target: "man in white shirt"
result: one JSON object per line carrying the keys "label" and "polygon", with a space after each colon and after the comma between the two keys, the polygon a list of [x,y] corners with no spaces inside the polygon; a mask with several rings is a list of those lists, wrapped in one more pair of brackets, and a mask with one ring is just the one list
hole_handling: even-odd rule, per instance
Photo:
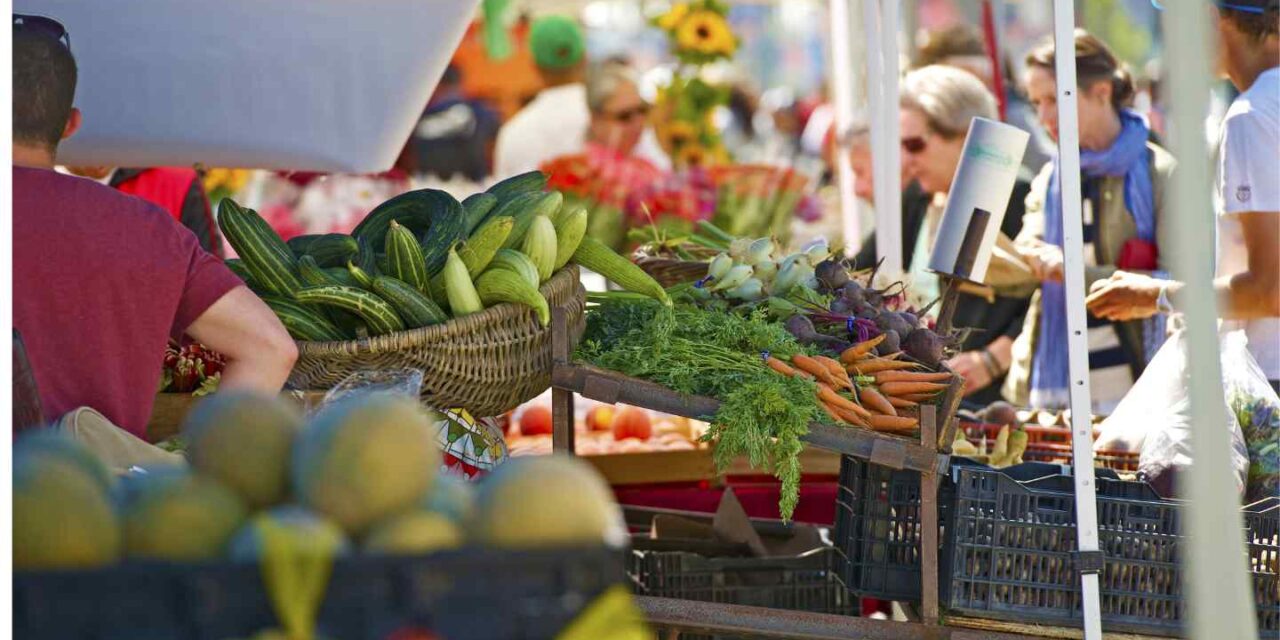
{"label": "man in white shirt", "polygon": [[572,19],[561,16],[548,16],[535,20],[530,29],[529,46],[545,88],[527,105],[510,119],[499,131],[495,151],[495,178],[500,179],[536,169],[545,161],[561,156],[579,152],[583,149],[586,130],[590,119],[584,82],[586,67],[584,38],[581,29]]}
{"label": "man in white shirt", "polygon": [[[1216,2],[1219,39],[1219,67],[1241,93],[1223,119],[1215,199],[1218,216],[1218,277],[1215,284],[1223,319],[1246,330],[1250,350],[1273,386],[1280,390],[1280,36],[1277,32],[1280,15],[1280,0],[1233,0]],[[1147,317],[1179,306],[1176,297],[1170,302],[1182,284],[1119,271],[1111,280],[1096,283],[1087,301],[1090,312],[1110,320],[1125,320]]]}

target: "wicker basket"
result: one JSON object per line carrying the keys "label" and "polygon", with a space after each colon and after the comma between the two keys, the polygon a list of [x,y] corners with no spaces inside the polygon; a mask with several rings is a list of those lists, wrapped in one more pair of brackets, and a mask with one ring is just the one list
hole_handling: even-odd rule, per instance
{"label": "wicker basket", "polygon": [[[298,342],[299,356],[288,381],[296,388],[310,390],[331,388],[355,371],[395,368],[416,368],[424,373],[421,400],[439,409],[464,408],[477,417],[499,415],[544,392],[550,385],[552,365],[551,327],[540,326],[532,309],[512,304],[501,305],[439,325],[364,339],[339,342]],[[585,289],[580,285],[578,267],[569,264],[540,288],[552,308],[560,307],[567,310],[572,348],[585,330]]]}
{"label": "wicker basket", "polygon": [[665,288],[679,284],[698,280],[706,276],[708,267],[708,262],[685,261],[660,258],[651,258],[645,257],[636,259],[636,264]]}

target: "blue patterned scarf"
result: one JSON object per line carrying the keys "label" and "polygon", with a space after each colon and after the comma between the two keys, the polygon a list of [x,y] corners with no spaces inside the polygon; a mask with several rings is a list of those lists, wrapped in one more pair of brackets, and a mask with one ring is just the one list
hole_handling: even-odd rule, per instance
{"label": "blue patterned scarf", "polygon": [[[1122,129],[1120,134],[1108,149],[1102,151],[1080,150],[1081,171],[1088,177],[1124,176],[1124,197],[1127,210],[1134,217],[1138,238],[1155,243],[1156,231],[1153,186],[1150,170],[1150,152],[1146,145],[1149,133],[1145,120],[1134,111],[1124,110],[1120,113]],[[1065,289],[1063,282],[1041,282],[1041,302],[1040,325],[1033,365],[1031,384],[1034,404],[1067,406],[1069,398],[1069,378]],[[1044,241],[1063,248],[1063,226],[1059,159],[1055,157],[1044,208],[1045,216]]]}

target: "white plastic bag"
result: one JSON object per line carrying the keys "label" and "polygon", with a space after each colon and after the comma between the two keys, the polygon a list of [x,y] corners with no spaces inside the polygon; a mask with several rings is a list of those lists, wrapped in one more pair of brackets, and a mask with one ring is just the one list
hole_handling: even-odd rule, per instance
{"label": "white plastic bag", "polygon": [[[1179,330],[1170,336],[1153,358],[1133,387],[1101,427],[1104,436],[1123,434],[1135,440],[1140,453],[1138,470],[1141,475],[1159,485],[1157,489],[1167,495],[1171,494],[1172,472],[1189,466],[1193,459],[1190,443],[1191,419],[1187,390],[1189,383],[1186,339],[1184,331]],[[1226,399],[1229,393],[1225,393],[1221,411],[1231,439],[1231,467],[1239,493],[1244,492],[1249,465],[1248,451],[1240,424],[1227,408]],[[1220,351],[1223,370],[1228,371],[1238,367],[1245,357],[1251,361],[1242,332],[1232,332],[1220,336]],[[1094,448],[1102,447],[1103,438],[1099,438]]]}
{"label": "white plastic bag", "polygon": [[1222,358],[1224,386],[1228,408],[1240,426],[1248,452],[1249,464],[1245,500],[1245,504],[1273,496],[1280,496],[1280,399],[1248,349],[1247,336],[1243,331],[1234,331],[1224,337]]}

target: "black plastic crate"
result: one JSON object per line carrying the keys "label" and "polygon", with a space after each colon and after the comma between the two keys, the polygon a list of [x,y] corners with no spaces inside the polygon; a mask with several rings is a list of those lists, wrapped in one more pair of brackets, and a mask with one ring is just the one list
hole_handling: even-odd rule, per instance
{"label": "black plastic crate", "polygon": [[[863,596],[898,601],[919,601],[921,589],[920,554],[920,473],[912,470],[896,470],[845,455],[842,459],[837,498],[835,544],[841,555],[840,576],[851,591]],[[938,491],[940,542],[944,540],[950,507],[954,500],[954,483],[944,475]],[[1063,466],[1044,463],[1027,463],[1010,470],[1021,478],[1035,478],[1061,474]],[[953,467],[976,464],[960,458],[952,458]]]}
{"label": "black plastic crate", "polygon": [[[984,617],[1075,627],[1082,622],[1079,579],[1074,558],[1076,534],[1073,478],[1066,475],[1022,482],[993,469],[961,468],[955,470],[956,487],[944,543],[945,605],[952,611]],[[1183,607],[1179,558],[1181,503],[1160,498],[1144,483],[1097,479],[1099,543],[1106,560],[1100,577],[1102,624],[1108,630],[1177,636],[1182,631]],[[1261,634],[1270,638],[1280,627],[1280,595],[1277,591],[1275,560],[1280,542],[1275,539],[1280,512],[1273,503],[1252,505],[1244,510]]]}
{"label": "black plastic crate", "polygon": [[[354,557],[336,560],[318,619],[319,635],[346,640],[382,640],[410,629],[428,630],[452,640],[554,638],[583,608],[608,587],[625,581],[623,553],[599,549],[516,552],[471,549],[416,557]],[[163,639],[218,640],[245,636],[278,625],[263,586],[259,566],[251,564],[220,563],[195,565],[133,564],[93,571],[22,573],[14,574],[14,636],[32,640],[159,640]]]}
{"label": "black plastic crate", "polygon": [[[640,595],[843,615],[855,615],[857,603],[837,576],[834,550],[827,547],[794,557],[705,557],[691,552],[633,550],[628,560],[628,571],[636,592]],[[682,635],[682,640],[693,640],[702,636]]]}

